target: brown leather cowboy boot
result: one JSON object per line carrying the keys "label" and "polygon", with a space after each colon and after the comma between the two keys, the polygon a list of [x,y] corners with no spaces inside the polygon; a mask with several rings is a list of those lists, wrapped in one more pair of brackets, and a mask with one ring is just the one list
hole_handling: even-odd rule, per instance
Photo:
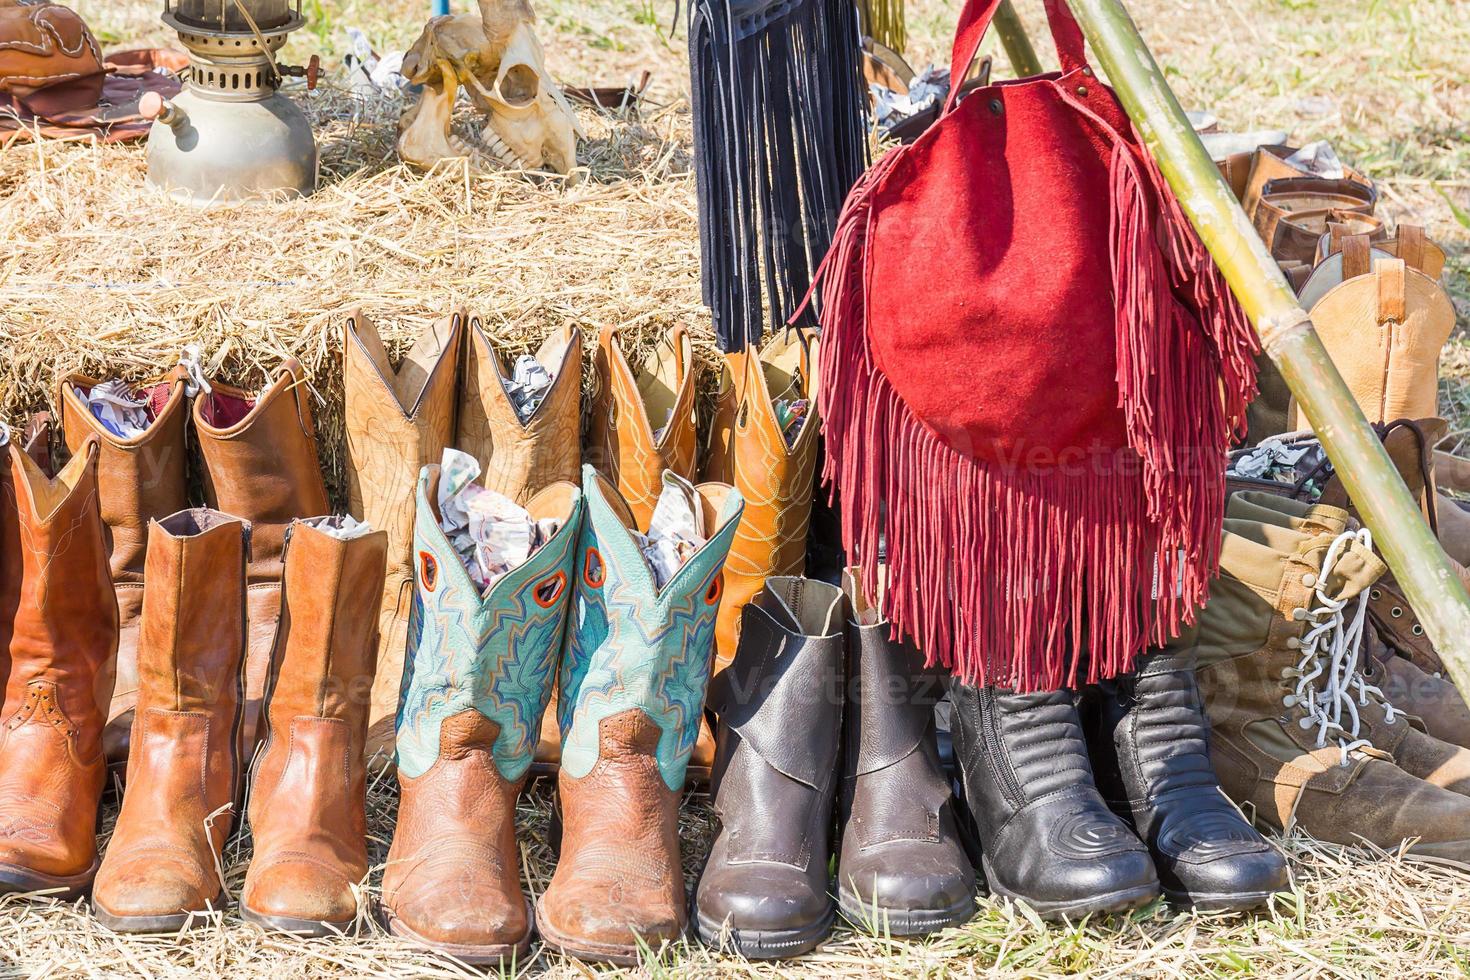
{"label": "brown leather cowboy boot", "polygon": [[97,870],[96,829],[97,810],[106,775],[101,736],[112,689],[118,615],[110,581],[98,497],[97,468],[100,445],[88,439],[54,481],[46,478],[32,460],[14,444],[5,447],[6,465],[0,469],[0,669],[5,670],[4,705],[0,721],[0,893],[51,890],[54,897],[72,898],[89,887]]}
{"label": "brown leather cowboy boot", "polygon": [[[816,415],[816,341],[791,330],[772,339],[759,351],[725,354],[729,382],[723,389],[703,479],[736,485],[747,503],[726,565],[724,590],[717,622],[715,675],[733,660],[738,642],[741,612],[770,576],[800,576],[804,571],[820,429]],[[793,422],[793,402],[805,402],[800,411]]]}
{"label": "brown leather cowboy boot", "polygon": [[125,762],[134,707],[137,697],[136,647],[143,595],[147,532],[150,521],[176,513],[187,505],[185,432],[189,411],[185,388],[186,372],[180,367],[158,382],[135,389],[136,396],[147,401],[151,421],[145,433],[131,438],[116,436],[91,413],[85,399],[100,381],[74,372],[60,380],[58,396],[67,448],[76,454],[88,437],[95,435],[101,444],[98,475],[102,518],[106,525],[111,573],[119,611],[120,630],[116,684],[103,741],[110,764]]}
{"label": "brown leather cowboy boot", "polygon": [[267,739],[252,771],[249,816],[254,849],[239,908],[244,918],[263,926],[301,935],[326,936],[350,930],[360,918],[357,888],[367,877],[365,737],[377,646],[377,614],[385,568],[386,534],[365,529],[344,539],[342,519],[327,517],[294,522],[286,537],[283,605],[266,698]]}
{"label": "brown leather cowboy boot", "polygon": [[302,366],[292,358],[276,369],[268,386],[258,395],[218,383],[195,400],[193,416],[204,465],[204,491],[208,505],[251,524],[248,604],[249,626],[243,732],[244,762],[246,766],[264,736],[261,708],[281,606],[282,552],[286,530],[293,519],[327,514],[330,508],[318,455],[309,394]]}
{"label": "brown leather cowboy boot", "polygon": [[172,932],[188,926],[194,916],[222,908],[225,896],[219,856],[232,828],[241,775],[243,684],[247,629],[245,588],[250,528],[232,516],[203,509],[183,511],[151,525],[138,653],[139,690],[123,805],[96,880],[92,899],[94,912],[106,927],[121,932]]}
{"label": "brown leather cowboy boot", "polygon": [[415,485],[423,465],[437,464],[454,438],[459,356],[465,318],[458,311],[426,328],[395,372],[374,322],[356,310],[349,314],[344,333],[344,370],[347,466],[350,514],[387,534],[387,568],[380,608],[379,645],[371,702],[366,750],[370,759],[391,757],[415,575],[413,550]]}
{"label": "brown leather cowboy boot", "polygon": [[666,469],[685,479],[694,479],[696,469],[697,439],[695,408],[696,373],[691,342],[683,326],[675,326],[657,343],[651,368],[635,372],[623,350],[620,329],[605,326],[600,332],[596,362],[597,392],[593,405],[586,459],[614,483],[640,527],[646,527],[662,489],[662,474]]}

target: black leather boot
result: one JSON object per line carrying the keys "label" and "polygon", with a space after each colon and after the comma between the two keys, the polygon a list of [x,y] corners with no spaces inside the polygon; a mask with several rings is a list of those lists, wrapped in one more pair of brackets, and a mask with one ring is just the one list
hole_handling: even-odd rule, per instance
{"label": "black leather boot", "polygon": [[1089,702],[1088,732],[1099,783],[1110,805],[1130,820],[1151,851],[1164,892],[1171,900],[1205,910],[1244,910],[1259,907],[1288,885],[1287,862],[1245,819],[1222,792],[1209,757],[1208,728],[1195,678],[1193,646],[1154,651],[1139,658],[1135,674],[1105,683]]}
{"label": "black leather boot", "polygon": [[828,882],[843,703],[844,615],[841,589],[804,578],[772,577],[743,611],[740,638],[733,663],[710,683],[709,703],[719,716],[713,785],[715,809],[721,824],[696,890],[695,928],[706,945],[733,949],[750,959],[784,958],[810,951],[829,934],[836,916]]}
{"label": "black leather boot", "polygon": [[1069,691],[1019,695],[994,688],[951,684],[956,754],[961,765],[966,795],[981,838],[982,867],[992,893],[1025,902],[1044,919],[1077,919],[1089,914],[1120,911],[1143,906],[1159,895],[1159,882],[1147,849],[1129,827],[1110,811],[1095,786],[1076,709]]}
{"label": "black leather boot", "polygon": [[883,935],[920,935],[968,921],[975,913],[976,876],[960,841],[950,787],[941,770],[936,743],[935,705],[944,692],[939,672],[923,668],[923,658],[911,644],[890,640],[890,626],[868,607],[851,575],[843,581],[853,615],[846,628],[849,675],[841,807],[842,841],[837,869],[839,909],[850,922]]}

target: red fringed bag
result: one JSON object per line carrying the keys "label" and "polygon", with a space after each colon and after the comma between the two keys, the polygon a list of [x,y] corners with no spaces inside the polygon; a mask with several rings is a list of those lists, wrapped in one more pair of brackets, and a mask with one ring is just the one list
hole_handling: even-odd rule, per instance
{"label": "red fringed bag", "polygon": [[[817,281],[823,302],[820,403],[828,454],[824,477],[842,500],[843,542],[875,595],[882,549],[888,562],[886,610],[896,628],[964,680],[1029,690],[1057,688],[1126,672],[1147,643],[1164,641],[1191,620],[1217,567],[1224,498],[1224,457],[1254,393],[1255,334],[1144,148],[1114,93],[1087,66],[1082,33],[1063,0],[1046,0],[1062,71],[978,89],[957,104],[954,91],[939,120],[914,145],[892,149],[851,191]],[[967,0],[957,31],[951,78],[960,82],[1000,0]]]}

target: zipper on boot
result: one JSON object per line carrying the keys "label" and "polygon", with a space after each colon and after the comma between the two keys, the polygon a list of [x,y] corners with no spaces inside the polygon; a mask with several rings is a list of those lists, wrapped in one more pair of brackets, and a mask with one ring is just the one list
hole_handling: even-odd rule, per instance
{"label": "zipper on boot", "polygon": [[1025,801],[1018,777],[1006,751],[996,722],[997,700],[994,687],[987,685],[979,689],[982,725],[986,742],[986,750],[992,767],[999,777],[999,782],[1008,802],[1013,809],[1019,809]]}

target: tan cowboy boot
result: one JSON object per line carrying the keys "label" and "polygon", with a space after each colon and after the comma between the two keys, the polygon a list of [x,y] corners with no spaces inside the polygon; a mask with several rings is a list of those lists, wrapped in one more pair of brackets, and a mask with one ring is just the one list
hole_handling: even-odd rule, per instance
{"label": "tan cowboy boot", "polygon": [[110,567],[119,613],[120,629],[116,684],[103,741],[110,764],[125,762],[137,690],[136,648],[143,595],[148,523],[175,513],[187,506],[185,431],[189,413],[184,370],[178,367],[161,381],[135,389],[136,396],[147,401],[151,423],[143,434],[128,439],[113,434],[89,410],[85,398],[100,381],[74,372],[61,379],[57,396],[68,450],[75,454],[89,437],[95,435],[101,444],[98,474],[101,511],[107,530]]}
{"label": "tan cowboy boot", "polygon": [[398,708],[414,576],[413,542],[415,485],[422,466],[438,462],[454,438],[459,356],[465,318],[458,311],[426,328],[395,372],[374,323],[358,310],[348,315],[344,336],[344,373],[349,513],[388,535],[387,568],[381,607],[376,677],[373,684],[366,751],[369,757],[391,758],[395,719]]}
{"label": "tan cowboy boot", "polygon": [[635,372],[623,351],[619,330],[606,326],[600,333],[596,365],[597,393],[593,406],[586,460],[613,481],[641,526],[646,527],[662,489],[662,474],[666,469],[687,480],[695,477],[697,451],[695,404],[696,377],[692,346],[685,328],[676,325],[658,343],[651,369]]}
{"label": "tan cowboy boot", "polygon": [[232,516],[203,509],[182,511],[150,526],[145,593],[138,648],[139,690],[123,805],[93,890],[93,910],[102,923],[117,932],[177,932],[198,915],[223,908],[225,900],[220,855],[233,826],[242,773],[242,685],[246,651],[246,569],[250,528]]}
{"label": "tan cowboy boot", "polygon": [[582,362],[582,335],[576,328],[552,334],[541,344],[534,357],[554,378],[548,393],[523,423],[508,395],[509,367],[482,330],[479,319],[472,316],[467,332],[464,379],[461,385],[455,447],[475,457],[480,464],[483,484],[524,506],[536,493],[556,482],[577,482],[581,464],[580,441]]}
{"label": "tan cowboy boot", "polygon": [[285,532],[293,519],[327,514],[330,509],[318,455],[309,392],[302,366],[292,358],[274,370],[270,383],[259,395],[218,383],[195,399],[193,417],[204,466],[204,494],[208,506],[251,523],[248,589],[249,643],[246,662],[246,696],[243,719],[245,766],[264,736],[261,708],[280,611]]}
{"label": "tan cowboy boot", "polygon": [[[1317,300],[1310,311],[1319,336],[1370,421],[1386,423],[1401,418],[1419,419],[1437,415],[1438,365],[1441,348],[1455,325],[1455,311],[1444,288],[1435,280],[1407,266],[1403,259],[1379,259],[1368,273],[1354,276],[1346,269],[1343,281]],[[1366,251],[1360,237],[1345,240],[1343,256],[1346,263],[1351,245],[1356,242],[1359,255]],[[1305,414],[1297,412],[1299,427],[1307,427]]]}
{"label": "tan cowboy boot", "polygon": [[[1351,708],[1360,725],[1354,736],[1371,739],[1373,746],[1389,754],[1404,771],[1435,784],[1470,796],[1470,748],[1437,734],[1447,723],[1454,725],[1460,716],[1470,713],[1454,688],[1438,692],[1428,691],[1421,679],[1415,687],[1416,667],[1407,659],[1397,656],[1379,640],[1382,629],[1365,628],[1362,654],[1359,663],[1362,681]],[[1306,536],[1327,534],[1337,536],[1360,526],[1348,510],[1321,504],[1313,505],[1265,493],[1243,493],[1232,496],[1227,506],[1227,516],[1295,530]],[[1367,607],[1374,626],[1378,623],[1377,607],[1382,604],[1386,577],[1370,586]],[[1458,710],[1443,702],[1452,697]]]}
{"label": "tan cowboy boot", "polygon": [[1324,259],[1340,251],[1346,238],[1355,235],[1370,234],[1373,248],[1382,251],[1391,257],[1402,258],[1408,267],[1421,272],[1432,279],[1439,279],[1445,267],[1446,255],[1442,246],[1427,238],[1424,227],[1402,224],[1398,226],[1394,237],[1390,238],[1385,234],[1371,236],[1370,229],[1356,227],[1350,223],[1331,224],[1318,243],[1316,262],[1319,266]]}
{"label": "tan cowboy boot", "polygon": [[1368,843],[1393,852],[1406,844],[1409,857],[1470,866],[1470,798],[1410,775],[1366,737],[1354,736],[1350,706],[1364,687],[1355,669],[1364,595],[1385,569],[1362,531],[1311,536],[1272,524],[1226,519],[1220,575],[1193,631],[1198,658],[1198,677],[1211,726],[1211,756],[1225,792],[1257,819],[1280,830],[1300,827],[1320,840],[1343,844]]}
{"label": "tan cowboy boot", "polygon": [[377,646],[377,617],[386,563],[386,534],[367,530],[342,538],[343,519],[327,517],[295,522],[288,531],[281,621],[274,652],[266,705],[267,739],[252,771],[249,814],[254,850],[240,903],[242,917],[263,926],[300,935],[326,936],[348,931],[359,921],[359,890],[368,873],[364,742]]}
{"label": "tan cowboy boot", "polygon": [[[804,571],[820,428],[816,413],[816,337],[806,340],[792,330],[772,339],[760,351],[725,354],[729,382],[723,389],[703,475],[704,480],[731,484],[741,491],[746,506],[726,564],[724,589],[717,623],[715,675],[729,665],[737,647],[742,609],[772,576],[801,576]],[[795,437],[789,440],[781,413],[797,400],[807,403]]]}
{"label": "tan cowboy boot", "polygon": [[97,471],[100,446],[94,438],[83,443],[55,480],[49,480],[16,444],[6,445],[0,428],[0,448],[6,462],[0,468],[0,669],[4,674],[4,699],[0,722],[0,893],[48,890],[54,898],[70,899],[88,889],[97,871],[97,811],[105,780],[102,734],[113,686],[113,666],[117,642],[117,611],[108,568],[103,525],[99,510]]}

